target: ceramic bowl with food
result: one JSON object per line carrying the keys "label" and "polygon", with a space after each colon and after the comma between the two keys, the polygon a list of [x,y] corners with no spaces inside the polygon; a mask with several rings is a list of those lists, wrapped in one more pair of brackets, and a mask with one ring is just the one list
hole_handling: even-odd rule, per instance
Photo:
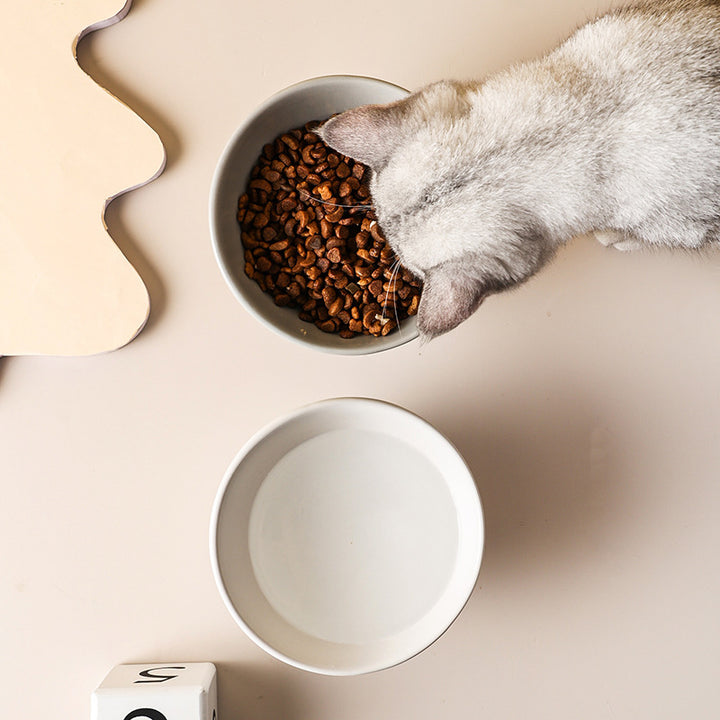
{"label": "ceramic bowl with food", "polygon": [[[371,198],[354,195],[358,182],[352,173],[334,184],[342,188],[332,196],[325,186],[330,182],[301,183],[310,191],[301,189],[283,201],[293,204],[292,217],[294,231],[286,238],[277,217],[255,217],[249,228],[261,242],[271,232],[261,261],[270,266],[274,257],[278,260],[268,288],[263,289],[251,275],[261,275],[265,268],[249,268],[241,234],[241,221],[247,212],[257,215],[257,208],[243,208],[241,198],[248,193],[252,170],[262,157],[264,148],[284,135],[293,146],[296,157],[304,149],[288,133],[315,121],[322,121],[339,112],[364,104],[392,102],[409,94],[402,88],[378,79],[355,76],[326,76],[301,82],[275,94],[252,113],[235,132],[221,156],[213,179],[210,196],[210,228],[214,252],[222,274],[234,295],[257,320],[288,339],[322,351],[351,355],[369,354],[399,346],[417,337],[416,312],[418,298],[408,297],[409,287],[402,289],[402,275],[361,262],[366,272],[376,270],[372,278],[345,277],[340,274],[345,264],[332,258],[337,249],[312,253],[312,242],[321,242],[352,214],[360,222],[359,210],[351,206],[359,202],[369,203]],[[331,318],[301,317],[301,308],[288,306],[294,300],[283,288],[297,289],[292,272],[277,272],[277,267],[284,265],[289,243],[291,252],[296,243],[306,256],[290,259],[290,265],[323,254],[313,271],[339,274],[338,289],[321,284],[324,294],[320,305],[330,307]],[[367,251],[377,257],[377,262],[392,263],[388,247],[380,258],[379,229],[374,221],[367,219],[360,233],[371,240]],[[261,193],[267,206],[279,207],[265,178],[278,175],[266,158],[263,177],[256,176],[253,192]],[[377,302],[365,292],[372,302],[351,307],[346,299],[347,288],[363,291],[372,279]],[[323,222],[316,222],[316,236],[303,228],[312,227],[314,206],[323,209]],[[307,214],[297,211],[303,201],[308,203]],[[299,276],[304,284],[318,280]],[[337,319],[344,314],[346,318],[342,326]],[[350,225],[349,230],[354,233],[361,228]],[[349,331],[348,322],[358,331]],[[376,262],[367,255],[368,263]],[[281,181],[272,183],[276,189]],[[403,298],[396,292],[400,287]]]}

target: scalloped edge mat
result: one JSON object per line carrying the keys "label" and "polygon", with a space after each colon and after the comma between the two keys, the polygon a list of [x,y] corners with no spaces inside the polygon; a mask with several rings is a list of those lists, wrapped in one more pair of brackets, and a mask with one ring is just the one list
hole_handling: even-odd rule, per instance
{"label": "scalloped edge mat", "polygon": [[0,47],[0,86],[4,100],[0,125],[0,355],[86,355],[117,349],[132,340],[144,327],[151,303],[144,283],[108,234],[104,215],[110,199],[153,180],[164,170],[166,155],[160,138],[141,118],[87,75],[77,63],[76,48],[80,39],[89,32],[122,20],[130,9],[131,1],[113,0],[76,0],[64,3],[51,0],[5,4],[2,13],[7,32]]}

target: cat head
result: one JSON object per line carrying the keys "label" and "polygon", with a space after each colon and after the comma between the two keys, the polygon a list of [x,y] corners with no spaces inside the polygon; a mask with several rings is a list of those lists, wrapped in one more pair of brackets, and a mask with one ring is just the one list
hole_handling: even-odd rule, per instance
{"label": "cat head", "polygon": [[418,312],[418,329],[426,339],[451,330],[470,316],[488,295],[511,288],[534,274],[553,254],[540,223],[523,203],[526,199],[514,173],[513,161],[499,147],[490,120],[479,113],[469,86],[452,81],[432,84],[402,100],[384,105],[366,105],[340,114],[326,121],[317,131],[329,146],[371,168],[370,192],[378,221],[393,251],[405,267],[423,280],[423,290]]}

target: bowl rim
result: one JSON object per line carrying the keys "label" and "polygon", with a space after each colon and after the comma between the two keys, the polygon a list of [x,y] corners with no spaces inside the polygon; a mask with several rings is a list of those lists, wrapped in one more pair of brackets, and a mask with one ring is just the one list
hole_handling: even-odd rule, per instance
{"label": "bowl rim", "polygon": [[340,81],[364,83],[376,83],[380,85],[397,89],[410,95],[409,90],[395,83],[374,76],[346,74],[329,74],[300,80],[273,93],[251,111],[236,128],[225,145],[218,159],[211,179],[208,203],[209,226],[211,245],[216,263],[226,284],[234,296],[250,315],[268,329],[300,346],[335,355],[356,356],[369,355],[393,349],[415,340],[419,337],[415,316],[411,327],[399,328],[388,336],[376,338],[377,342],[370,341],[364,346],[352,345],[352,339],[348,340],[346,345],[327,345],[294,335],[281,328],[252,306],[237,284],[223,256],[221,234],[218,218],[218,200],[221,183],[235,148],[243,135],[257,118],[285,96],[292,94],[306,87],[330,84]]}
{"label": "bowl rim", "polygon": [[[308,403],[286,413],[268,423],[253,434],[244,444],[227,467],[215,495],[211,511],[209,529],[209,547],[212,573],[217,588],[225,606],[236,623],[251,640],[268,654],[289,665],[313,673],[331,676],[355,676],[372,673],[400,665],[418,655],[439,640],[457,619],[469,601],[477,584],[485,547],[485,523],[482,502],[474,477],[466,461],[455,445],[432,424],[416,413],[390,401],[358,396],[345,396],[325,399]],[[322,407],[342,404],[351,405],[363,404],[376,406],[386,411],[405,414],[434,433],[453,451],[466,473],[466,478],[470,481],[473,510],[478,520],[477,551],[471,564],[465,569],[462,601],[445,620],[445,624],[435,637],[387,663],[377,663],[341,668],[312,664],[296,659],[277,649],[264,639],[247,623],[234,603],[226,586],[220,566],[218,543],[218,532],[221,508],[226,494],[236,472],[247,455],[269,436],[282,426],[296,421],[301,417]]]}

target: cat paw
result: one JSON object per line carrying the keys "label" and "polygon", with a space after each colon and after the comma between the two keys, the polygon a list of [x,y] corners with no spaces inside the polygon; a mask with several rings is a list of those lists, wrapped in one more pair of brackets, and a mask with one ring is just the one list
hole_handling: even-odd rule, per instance
{"label": "cat paw", "polygon": [[633,240],[624,240],[619,242],[614,243],[612,247],[617,250],[624,252],[629,252],[634,251],[640,249],[642,245],[639,241]]}
{"label": "cat paw", "polygon": [[595,238],[603,245],[607,247],[612,246],[616,243],[622,240],[622,236],[618,233],[613,231],[595,231],[594,234]]}
{"label": "cat paw", "polygon": [[596,231],[594,234],[596,239],[602,244],[607,247],[611,247],[617,250],[624,252],[632,251],[642,248],[642,243],[638,240],[634,239],[615,231]]}

